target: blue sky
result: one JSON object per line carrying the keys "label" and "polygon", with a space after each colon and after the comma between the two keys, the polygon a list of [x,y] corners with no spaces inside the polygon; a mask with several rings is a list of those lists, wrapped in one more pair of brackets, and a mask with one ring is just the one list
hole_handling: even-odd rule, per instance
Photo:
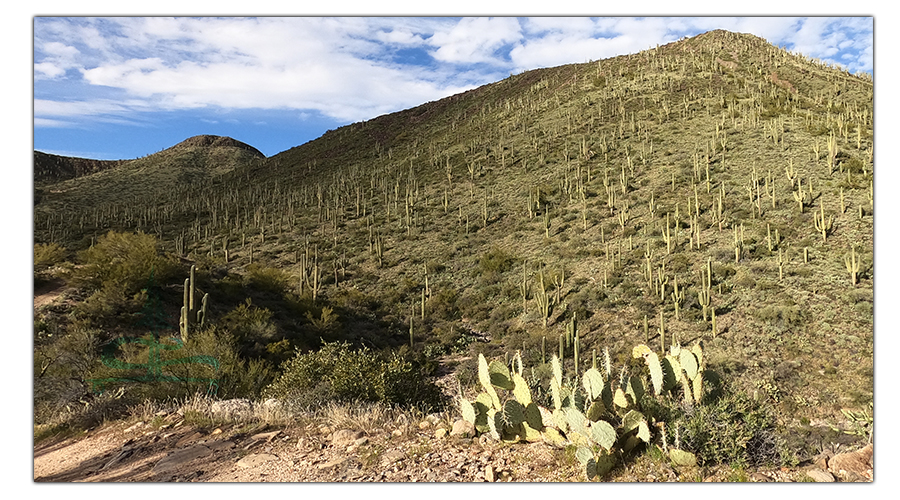
{"label": "blue sky", "polygon": [[150,17],[37,17],[33,19],[34,149],[57,154],[102,159],[134,158],[164,149],[196,134],[226,135],[250,144],[270,156],[313,139],[327,130],[438,99],[531,69],[597,60],[641,50],[718,28],[756,34],[776,45],[856,71],[873,72],[873,17],[541,17],[529,18],[507,17],[348,17],[172,18]]}

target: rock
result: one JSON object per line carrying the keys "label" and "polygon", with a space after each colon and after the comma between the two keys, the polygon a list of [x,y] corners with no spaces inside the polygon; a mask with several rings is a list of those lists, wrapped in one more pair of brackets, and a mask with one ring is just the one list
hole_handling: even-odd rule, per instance
{"label": "rock", "polygon": [[435,435],[434,433],[436,439],[441,439],[445,438],[448,434],[447,430],[443,428],[439,428],[435,431]]}
{"label": "rock", "polygon": [[756,472],[754,472],[750,474],[750,478],[755,482],[772,482],[772,479],[768,476],[764,474]]}
{"label": "rock", "polygon": [[348,460],[347,457],[338,457],[324,463],[316,465],[319,470],[324,469],[332,467],[343,463]]}
{"label": "rock", "polygon": [[129,457],[134,453],[134,449],[126,446],[115,456],[110,460],[102,467],[99,469],[102,471],[110,468],[117,464],[121,461]]}
{"label": "rock", "polygon": [[805,474],[816,482],[834,482],[835,480],[833,476],[828,472],[824,470],[814,467],[809,469],[805,471]]}
{"label": "rock", "polygon": [[252,403],[247,399],[229,399],[231,400],[215,401],[210,407],[210,412],[213,417],[228,419],[235,419],[249,415],[252,411]]}
{"label": "rock", "polygon": [[403,432],[402,430],[398,429],[395,430],[390,434],[394,437],[398,437],[402,436]]}
{"label": "rock", "polygon": [[194,432],[194,433],[186,435],[177,441],[175,446],[179,448],[188,444],[194,441],[196,441],[203,437],[203,434],[200,432]]}
{"label": "rock", "polygon": [[252,468],[267,462],[279,459],[276,455],[266,454],[252,454],[244,457],[238,461],[236,465],[241,468],[245,469]]}
{"label": "rock", "polygon": [[333,433],[331,439],[333,445],[337,447],[346,447],[354,443],[355,441],[364,437],[364,433],[361,431],[342,429],[343,430],[338,430]]}
{"label": "rock", "polygon": [[160,460],[152,470],[153,475],[163,474],[177,469],[194,459],[210,455],[213,451],[205,445],[196,445],[191,447],[178,450]]}
{"label": "rock", "polygon": [[484,477],[487,482],[495,482],[496,478],[496,475],[494,470],[492,466],[491,465],[487,465],[484,472]]}
{"label": "rock", "polygon": [[846,481],[869,481],[874,467],[873,460],[873,444],[868,444],[865,448],[852,452],[838,454],[831,458],[828,463],[828,471]]}
{"label": "rock", "polygon": [[261,441],[265,440],[266,442],[270,442],[282,432],[279,430],[271,431],[271,432],[255,434],[256,435],[251,436],[250,440],[255,441]]}
{"label": "rock", "polygon": [[235,443],[230,440],[222,440],[218,441],[211,441],[204,444],[213,451],[216,451],[224,449],[230,449],[235,447]]}
{"label": "rock", "polygon": [[418,425],[419,429],[422,430],[426,430],[431,427],[431,423],[426,420],[422,420]]}
{"label": "rock", "polygon": [[406,454],[402,451],[398,450],[389,450],[382,456],[381,461],[382,466],[388,466],[400,461],[406,458]]}
{"label": "rock", "polygon": [[142,421],[135,424],[124,430],[125,434],[131,432],[140,427],[144,425],[144,421],[143,423]]}
{"label": "rock", "polygon": [[473,424],[469,422],[462,419],[459,419],[454,422],[452,429],[449,436],[472,437],[475,433],[475,429]]}
{"label": "rock", "polygon": [[221,433],[224,431],[220,428],[217,428],[211,432],[211,435],[216,435]]}
{"label": "rock", "polygon": [[441,416],[438,414],[434,413],[427,416],[426,417],[426,422],[427,420],[430,424],[435,425],[439,424],[441,420]]}
{"label": "rock", "polygon": [[553,423],[554,421],[552,412],[548,409],[542,406],[538,406],[542,421],[545,426],[552,427],[557,427]]}

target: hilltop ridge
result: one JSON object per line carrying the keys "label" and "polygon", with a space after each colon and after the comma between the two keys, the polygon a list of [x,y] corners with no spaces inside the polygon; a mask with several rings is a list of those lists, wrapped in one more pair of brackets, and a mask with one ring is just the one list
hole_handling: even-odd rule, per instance
{"label": "hilltop ridge", "polygon": [[42,185],[65,181],[98,173],[111,169],[127,167],[131,163],[151,158],[150,162],[168,156],[174,153],[188,153],[192,151],[201,151],[210,152],[214,150],[228,151],[235,150],[246,152],[251,159],[264,159],[265,155],[252,146],[227,136],[205,135],[198,135],[189,138],[175,145],[158,152],[135,159],[103,160],[56,155],[35,150],[34,154],[33,173],[35,185]]}

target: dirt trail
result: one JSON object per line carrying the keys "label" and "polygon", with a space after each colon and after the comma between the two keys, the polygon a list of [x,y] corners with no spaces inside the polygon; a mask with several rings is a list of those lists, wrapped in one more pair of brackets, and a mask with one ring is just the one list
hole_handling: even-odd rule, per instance
{"label": "dirt trail", "polygon": [[79,437],[43,443],[34,448],[34,482],[403,482],[486,481],[564,481],[577,479],[577,468],[557,466],[560,452],[539,443],[514,447],[495,442],[435,436],[435,429],[411,426],[404,431],[381,429],[370,432],[349,445],[339,443],[330,430],[317,427],[286,429],[268,428],[264,425],[224,426],[210,431],[182,425],[154,429],[147,423],[130,425],[117,422]]}
{"label": "dirt trail", "polygon": [[35,288],[34,293],[34,310],[51,303],[63,293],[65,286],[65,282],[61,279],[56,278]]}
{"label": "dirt trail", "polygon": [[[364,432],[328,428],[313,423],[304,427],[276,428],[260,424],[229,424],[211,430],[186,425],[178,414],[164,415],[164,422],[114,422],[73,438],[47,440],[34,447],[34,482],[474,482],[491,481],[564,482],[584,480],[577,462],[563,450],[540,443],[505,444],[485,438],[473,439],[446,436],[446,422],[414,424],[397,428],[389,426]],[[666,462],[644,458],[616,468],[605,481],[622,482],[722,481],[787,482],[811,480],[806,474],[815,464],[794,468],[762,468],[737,474],[728,467],[706,468],[677,468]],[[853,480],[872,481],[871,452],[868,448],[869,467],[864,476]]]}

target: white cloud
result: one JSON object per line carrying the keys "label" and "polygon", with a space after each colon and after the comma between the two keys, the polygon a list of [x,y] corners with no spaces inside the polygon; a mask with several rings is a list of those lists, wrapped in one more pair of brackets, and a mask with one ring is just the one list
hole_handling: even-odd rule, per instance
{"label": "white cloud", "polygon": [[[699,32],[718,28],[752,33],[819,58],[832,58],[853,68],[870,69],[872,57],[871,18],[670,18],[516,18],[224,18],[35,18],[35,95],[43,80],[82,75],[78,100],[68,103],[60,95],[50,107],[35,101],[35,117],[45,120],[66,116],[123,116],[145,110],[170,110],[212,107],[231,109],[294,109],[305,113],[317,111],[337,121],[359,121],[443,97],[529,69],[596,60],[641,50]],[[421,49],[432,55],[432,65],[397,61],[394,52],[406,48]],[[127,104],[110,96],[123,95],[130,100]]]}
{"label": "white cloud", "polygon": [[34,118],[33,123],[34,127],[49,128],[57,128],[70,127],[74,125],[73,123],[66,121],[44,118]]}
{"label": "white cloud", "polygon": [[58,65],[51,62],[43,62],[34,65],[35,79],[50,78],[55,78],[65,74],[66,70]]}
{"label": "white cloud", "polygon": [[475,63],[502,63],[502,59],[494,53],[504,45],[519,41],[522,37],[521,28],[517,19],[513,18],[463,18],[454,26],[448,30],[440,30],[434,33],[428,40],[429,44],[437,48],[433,53],[434,58],[439,61],[470,64]]}

